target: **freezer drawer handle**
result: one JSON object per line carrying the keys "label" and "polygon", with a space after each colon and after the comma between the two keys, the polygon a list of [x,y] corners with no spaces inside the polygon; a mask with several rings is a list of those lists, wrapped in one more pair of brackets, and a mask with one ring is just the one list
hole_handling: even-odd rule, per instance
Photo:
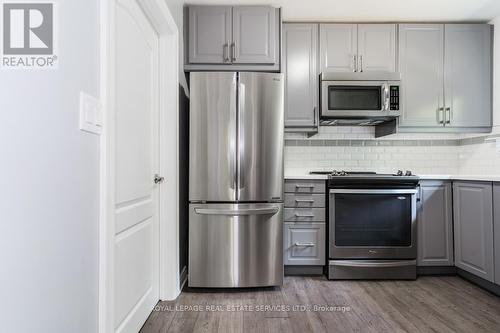
{"label": "freezer drawer handle", "polygon": [[303,214],[295,213],[295,216],[298,217],[314,217],[314,214]]}
{"label": "freezer drawer handle", "polygon": [[299,203],[304,202],[308,203],[312,203],[315,201],[312,199],[295,199],[295,202]]}
{"label": "freezer drawer handle", "polygon": [[238,209],[235,210],[231,209],[215,209],[195,208],[195,213],[202,215],[227,215],[231,216],[250,215],[274,215],[279,211],[279,207],[267,207],[265,208],[260,208]]}
{"label": "freezer drawer handle", "polygon": [[310,242],[296,242],[294,245],[294,246],[299,247],[314,247],[315,245],[314,243]]}

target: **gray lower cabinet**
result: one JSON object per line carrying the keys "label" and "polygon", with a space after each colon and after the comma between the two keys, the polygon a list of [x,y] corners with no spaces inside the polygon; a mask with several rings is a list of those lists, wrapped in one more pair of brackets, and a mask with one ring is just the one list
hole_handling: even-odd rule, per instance
{"label": "gray lower cabinet", "polygon": [[457,182],[453,183],[454,230],[455,258],[455,262],[456,266],[475,275],[491,282],[494,281],[493,209],[492,183],[486,182]]}
{"label": "gray lower cabinet", "polygon": [[495,255],[494,253],[495,259],[495,270],[494,279],[495,283],[500,285],[500,183],[495,183],[493,187],[494,219],[494,243]]}
{"label": "gray lower cabinet", "polygon": [[434,181],[430,180],[420,182],[420,190],[417,214],[417,235],[418,251],[417,262],[418,266],[453,266],[454,262],[453,257],[453,231],[452,208],[452,186],[450,181]]}
{"label": "gray lower cabinet", "polygon": [[301,132],[305,130],[314,130],[318,123],[318,79],[319,75],[317,63],[318,61],[318,24],[288,23],[284,23],[282,30],[283,41],[282,48],[282,57],[283,71],[285,75],[285,127],[287,132]]}
{"label": "gray lower cabinet", "polygon": [[284,228],[284,265],[325,265],[325,223],[309,223],[305,224],[301,223],[290,223],[286,222]]}
{"label": "gray lower cabinet", "polygon": [[325,265],[326,250],[325,197],[325,180],[309,180],[305,179],[293,180],[285,180],[284,227],[284,264],[288,266],[320,266]]}

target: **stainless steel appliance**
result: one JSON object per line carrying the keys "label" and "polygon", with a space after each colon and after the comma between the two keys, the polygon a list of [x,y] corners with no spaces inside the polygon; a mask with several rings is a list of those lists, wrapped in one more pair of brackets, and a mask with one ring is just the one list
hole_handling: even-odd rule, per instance
{"label": "stainless steel appliance", "polygon": [[385,72],[369,72],[351,73],[327,72],[321,74],[321,108],[320,119],[322,125],[334,124],[335,125],[377,125],[394,119],[400,115],[400,95],[401,81],[399,73]]}
{"label": "stainless steel appliance", "polygon": [[193,287],[250,287],[283,285],[283,224],[282,220],[283,202],[283,139],[284,134],[283,81],[281,74],[239,72],[192,72],[190,76],[190,141],[189,196],[190,204],[189,227],[189,259],[188,286]]}
{"label": "stainless steel appliance", "polygon": [[417,254],[416,229],[416,206],[419,178],[410,172],[397,174],[351,173],[342,171],[332,173],[328,179],[329,200],[329,279],[416,279],[416,258]]}

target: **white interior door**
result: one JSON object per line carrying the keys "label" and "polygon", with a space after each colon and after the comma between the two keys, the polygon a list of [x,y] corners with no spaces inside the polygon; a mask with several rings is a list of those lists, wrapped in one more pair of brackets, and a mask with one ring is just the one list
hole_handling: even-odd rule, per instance
{"label": "white interior door", "polygon": [[159,298],[159,190],[153,179],[159,168],[159,112],[158,53],[159,37],[136,0],[116,0],[115,23],[116,43],[115,63],[116,129],[115,144],[115,204],[114,293],[114,327],[116,332],[137,332],[145,321]]}

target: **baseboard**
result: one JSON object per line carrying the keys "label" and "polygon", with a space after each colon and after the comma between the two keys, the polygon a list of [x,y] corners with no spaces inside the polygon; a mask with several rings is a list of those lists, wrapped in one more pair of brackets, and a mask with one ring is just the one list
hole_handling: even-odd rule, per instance
{"label": "baseboard", "polygon": [[500,285],[498,285],[486,280],[466,271],[459,268],[457,268],[457,272],[459,276],[471,282],[488,291],[498,296],[500,296]]}
{"label": "baseboard", "polygon": [[182,291],[187,282],[187,266],[184,266],[182,270],[181,269],[180,278],[180,290]]}
{"label": "baseboard", "polygon": [[417,266],[417,275],[423,276],[428,275],[456,275],[457,273],[457,268],[454,266]]}
{"label": "baseboard", "polygon": [[323,275],[324,273],[324,266],[316,266],[298,265],[294,265],[292,266],[284,266],[284,275],[290,275],[288,276],[299,275]]}

